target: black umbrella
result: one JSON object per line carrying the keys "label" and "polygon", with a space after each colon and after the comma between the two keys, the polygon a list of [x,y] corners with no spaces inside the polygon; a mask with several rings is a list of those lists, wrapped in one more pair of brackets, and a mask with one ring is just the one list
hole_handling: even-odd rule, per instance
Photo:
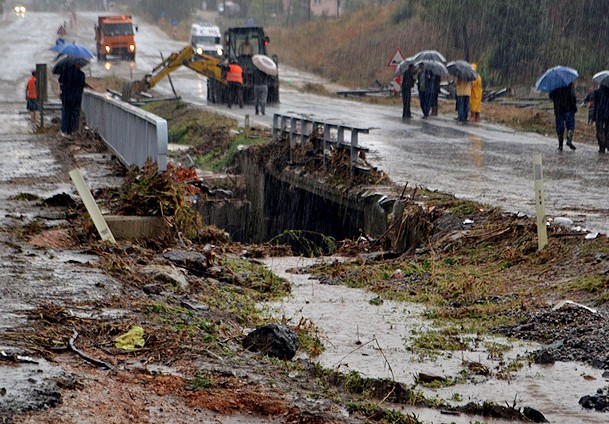
{"label": "black umbrella", "polygon": [[65,67],[73,65],[78,66],[84,66],[89,64],[89,60],[81,57],[67,55],[58,60],[55,64],[52,69],[52,73],[59,75]]}
{"label": "black umbrella", "polygon": [[450,74],[462,80],[469,81],[474,81],[478,78],[478,74],[471,64],[466,61],[462,60],[458,60],[449,63],[445,66]]}
{"label": "black umbrella", "polygon": [[445,77],[449,75],[448,71],[445,65],[441,62],[434,60],[423,60],[416,63],[415,65],[418,66],[423,63],[425,70],[429,70],[433,74],[441,77]]}

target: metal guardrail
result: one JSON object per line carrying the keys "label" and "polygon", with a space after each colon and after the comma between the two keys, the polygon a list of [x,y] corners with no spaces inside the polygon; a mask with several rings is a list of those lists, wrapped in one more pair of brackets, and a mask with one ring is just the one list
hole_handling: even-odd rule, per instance
{"label": "metal guardrail", "polygon": [[[328,152],[330,145],[335,145],[338,149],[345,148],[350,150],[350,154],[351,174],[353,174],[357,166],[357,161],[359,152],[368,152],[369,148],[359,147],[359,134],[369,134],[370,128],[361,128],[337,124],[333,124],[286,115],[274,114],[273,119],[272,138],[275,143],[285,135],[289,135],[290,147],[290,162],[293,162],[293,152],[299,146],[304,154],[304,147],[307,140],[311,135],[316,133],[323,138],[323,149],[324,165],[327,165]],[[345,142],[345,132],[350,133],[350,142]]]}
{"label": "metal guardrail", "polygon": [[97,132],[125,166],[136,165],[141,168],[148,159],[157,163],[159,172],[167,170],[168,142],[168,133],[166,120],[122,101],[85,89],[82,100],[82,109],[85,115],[87,125]]}

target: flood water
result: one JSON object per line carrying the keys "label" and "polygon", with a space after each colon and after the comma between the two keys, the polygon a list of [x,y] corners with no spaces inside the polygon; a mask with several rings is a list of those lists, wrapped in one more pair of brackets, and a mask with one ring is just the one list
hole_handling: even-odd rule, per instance
{"label": "flood water", "polygon": [[[423,358],[407,349],[415,335],[434,329],[432,321],[422,318],[425,306],[384,300],[380,305],[371,304],[370,300],[378,296],[374,293],[342,286],[321,284],[310,275],[286,272],[291,268],[308,266],[320,260],[290,257],[286,258],[268,258],[264,263],[276,274],[292,283],[292,296],[281,302],[268,304],[276,318],[287,317],[294,326],[303,318],[311,321],[318,327],[325,349],[321,356],[315,360],[325,367],[339,370],[345,373],[357,370],[363,377],[392,379],[412,386],[418,373],[422,373],[454,378],[463,370],[463,361],[479,362],[495,373],[500,360],[508,363],[539,348],[538,344],[486,337],[468,350],[443,352],[436,358]],[[418,386],[430,400],[436,398],[454,406],[475,402],[492,401],[500,405],[513,404],[515,399],[517,407],[529,406],[538,410],[552,423],[608,423],[609,415],[582,409],[577,401],[583,396],[594,394],[598,388],[606,386],[607,382],[602,377],[602,371],[583,364],[558,362],[548,367],[525,363],[525,367],[512,373],[510,380],[500,380],[493,377],[477,377],[476,383],[459,384],[438,389],[429,389]],[[425,423],[468,423],[477,421],[487,423],[507,423],[511,421],[468,416],[446,416],[435,410],[399,406],[403,413],[414,413]],[[494,344],[513,346],[501,359],[490,359],[486,346]]]}

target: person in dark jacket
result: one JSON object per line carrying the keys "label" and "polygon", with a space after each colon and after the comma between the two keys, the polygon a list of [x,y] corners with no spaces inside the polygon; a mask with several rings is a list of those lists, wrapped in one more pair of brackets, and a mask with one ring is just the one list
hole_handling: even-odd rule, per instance
{"label": "person in dark jacket", "polygon": [[402,78],[401,91],[403,103],[403,107],[402,120],[412,118],[411,109],[411,91],[415,84],[415,68],[413,64],[410,64],[407,70],[403,73]]}
{"label": "person in dark jacket", "polygon": [[269,76],[264,72],[255,67],[254,68],[252,78],[254,94],[255,108],[255,114],[258,115],[260,111],[261,115],[265,115],[265,111],[267,100],[268,94]]}
{"label": "person in dark jacket", "polygon": [[423,114],[423,119],[427,119],[429,116],[431,105],[431,99],[433,91],[432,82],[432,75],[431,71],[425,69],[425,66],[422,62],[419,66],[419,69],[417,79],[417,85],[419,96],[420,104]]}
{"label": "person in dark jacket", "polygon": [[577,148],[573,145],[573,141],[575,126],[575,114],[577,110],[577,101],[575,96],[573,84],[572,83],[567,86],[558,88],[550,92],[549,96],[553,103],[554,108],[556,132],[557,132],[559,145],[558,148],[562,152],[564,138],[565,126],[567,131],[567,145],[573,150]]}
{"label": "person in dark jacket", "polygon": [[85,74],[81,69],[83,65],[72,65],[63,67],[59,79],[61,90],[62,112],[62,134],[68,137],[79,130],[79,126],[82,96],[85,86],[87,86]]}
{"label": "person in dark jacket", "polygon": [[602,85],[594,92],[594,119],[596,126],[596,135],[599,146],[599,152],[604,153],[609,147],[609,87]]}

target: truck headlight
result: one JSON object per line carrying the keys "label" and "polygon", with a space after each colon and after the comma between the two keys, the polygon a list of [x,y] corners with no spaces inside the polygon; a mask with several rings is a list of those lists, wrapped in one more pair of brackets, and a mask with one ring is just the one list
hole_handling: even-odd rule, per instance
{"label": "truck headlight", "polygon": [[129,50],[130,52],[134,52],[135,50],[135,45],[131,44],[129,46]]}
{"label": "truck headlight", "polygon": [[202,55],[203,53],[203,49],[201,47],[197,47],[196,49],[196,53],[199,55]]}
{"label": "truck headlight", "polygon": [[106,45],[104,48],[104,50],[107,52],[105,53],[110,53],[111,49],[109,45]]}
{"label": "truck headlight", "polygon": [[218,48],[216,52],[219,57],[222,57],[223,56],[223,52],[222,48]]}

